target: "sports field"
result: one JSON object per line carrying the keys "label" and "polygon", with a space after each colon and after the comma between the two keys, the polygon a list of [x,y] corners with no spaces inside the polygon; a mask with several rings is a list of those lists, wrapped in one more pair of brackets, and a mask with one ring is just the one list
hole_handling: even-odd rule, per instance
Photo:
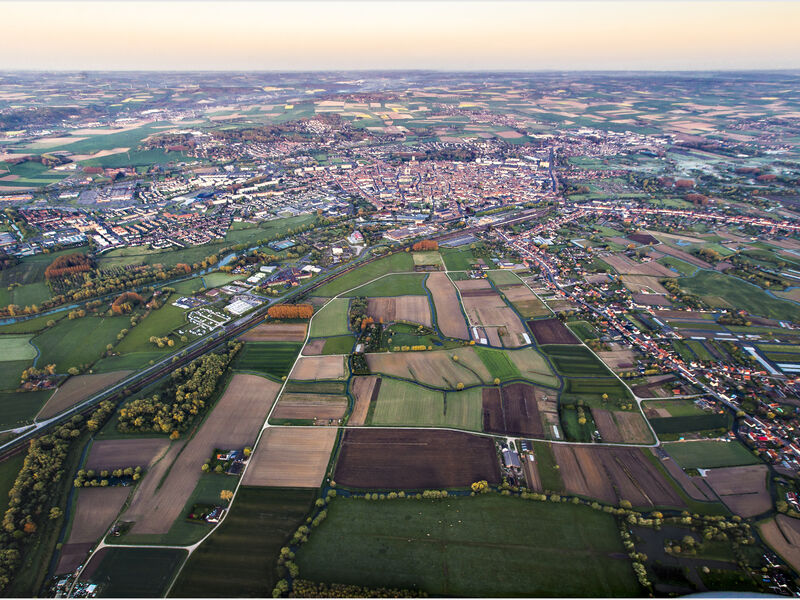
{"label": "sports field", "polygon": [[349,299],[345,298],[337,298],[330,301],[313,316],[311,323],[310,337],[326,337],[340,335],[345,335],[349,333],[348,322],[348,315]]}
{"label": "sports field", "polygon": [[241,487],[229,514],[221,526],[194,552],[179,576],[171,592],[172,597],[270,597],[277,578],[275,567],[279,551],[310,510],[315,491]]}
{"label": "sports field", "polygon": [[685,469],[690,468],[710,468],[757,464],[761,462],[758,458],[751,453],[747,448],[737,441],[726,442],[718,441],[691,441],[685,442],[664,443],[663,447],[673,459]]}
{"label": "sports field", "polygon": [[330,504],[327,519],[311,534],[309,542],[298,550],[296,561],[302,577],[316,581],[347,583],[373,587],[394,587],[421,590],[432,596],[541,596],[545,597],[638,596],[641,592],[622,547],[614,517],[584,506],[535,502],[493,495],[436,500],[388,500],[377,502],[337,498]]}
{"label": "sports field", "polygon": [[388,273],[413,271],[414,263],[412,256],[408,253],[403,252],[390,255],[358,268],[322,286],[314,292],[317,296],[331,297],[364,284],[380,276]]}
{"label": "sports field", "polygon": [[233,364],[234,370],[254,372],[264,374],[274,379],[280,379],[288,374],[303,344],[292,342],[248,342],[240,351],[236,357]]}

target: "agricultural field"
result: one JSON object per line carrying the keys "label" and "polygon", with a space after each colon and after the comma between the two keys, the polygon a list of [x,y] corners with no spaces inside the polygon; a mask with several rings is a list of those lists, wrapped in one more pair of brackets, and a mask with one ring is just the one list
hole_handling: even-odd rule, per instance
{"label": "agricultural field", "polygon": [[578,344],[579,342],[568,328],[557,318],[548,318],[550,319],[528,321],[528,326],[532,331],[537,344],[541,345],[558,344]]}
{"label": "agricultural field", "polygon": [[37,416],[37,420],[46,420],[85,400],[129,375],[131,371],[118,371],[101,374],[81,375],[71,377],[54,392]]}
{"label": "agricultural field", "polygon": [[[320,354],[349,354],[352,352],[356,342],[356,337],[352,335],[345,335],[343,336],[336,336],[324,339],[324,341]],[[312,352],[303,352],[307,355],[312,355]],[[310,344],[307,348],[309,349]]]}
{"label": "agricultural field", "polygon": [[702,297],[718,297],[723,299],[728,305],[748,311],[749,313],[779,320],[800,321],[800,305],[784,300],[774,298],[757,286],[739,279],[716,272],[701,270],[691,277],[679,280],[682,289]]}
{"label": "agricultural field", "polygon": [[388,375],[417,382],[429,386],[441,389],[456,389],[459,382],[467,387],[491,382],[493,378],[473,349],[466,347],[457,350],[367,354],[367,362],[372,373]]}
{"label": "agricultural field", "polygon": [[719,498],[733,513],[747,518],[759,515],[772,510],[772,499],[768,487],[769,470],[767,465],[761,464],[754,465],[711,469],[706,472],[705,480]]}
{"label": "agricultural field", "polygon": [[431,273],[426,280],[426,285],[433,298],[437,325],[444,336],[465,339],[469,339],[469,333],[456,289],[453,284],[445,273]]}
{"label": "agricultural field", "polygon": [[523,378],[538,384],[554,388],[559,386],[559,380],[551,369],[547,360],[544,355],[532,347],[515,350],[505,350],[505,352],[520,372]]}
{"label": "agricultural field", "polygon": [[243,487],[238,491],[234,504],[224,522],[190,557],[171,590],[170,597],[269,597],[278,579],[275,564],[280,548],[303,521],[310,509],[315,495],[312,490],[290,490]]}
{"label": "agricultural field", "polygon": [[139,466],[146,469],[165,453],[170,444],[168,439],[163,437],[144,438],[143,437],[95,441],[92,445],[85,463],[85,469],[104,470],[111,470],[133,466]]}
{"label": "agricultural field", "polygon": [[[318,296],[327,297],[332,297],[361,286],[376,278],[389,273],[406,272],[413,272],[414,262],[410,254],[402,252],[390,255],[355,269],[318,288],[314,293]],[[315,337],[320,334],[314,333]]]}
{"label": "agricultural field", "polygon": [[355,400],[353,408],[349,418],[347,424],[353,426],[357,426],[364,425],[368,417],[370,406],[377,400],[382,382],[382,378],[374,376],[356,376],[351,378],[350,391]]}
{"label": "agricultural field", "polygon": [[511,303],[523,319],[532,319],[540,317],[547,317],[552,315],[552,311],[525,285],[509,285],[500,287],[500,291],[507,301]]}
{"label": "agricultural field", "polygon": [[166,337],[173,333],[175,329],[187,324],[186,313],[184,309],[171,305],[179,297],[176,293],[169,297],[161,308],[153,311],[135,327],[129,328],[129,332],[115,348],[115,352],[122,354],[151,351],[166,353],[177,349],[183,345],[180,341],[180,336],[174,337],[175,347],[165,347],[162,351],[150,341],[150,337]]}
{"label": "agricultural field", "polygon": [[305,427],[301,428],[283,427],[271,427],[265,431],[251,458],[243,478],[243,485],[253,486],[297,488],[309,487],[314,489],[322,483],[337,435],[337,429],[333,427]]}
{"label": "agricultural field", "polygon": [[408,322],[421,324],[427,327],[432,327],[432,318],[430,305],[427,296],[400,296],[396,297],[368,298],[367,314],[376,321],[387,324],[397,322]]}
{"label": "agricultural field", "polygon": [[312,394],[284,393],[280,397],[276,406],[270,418],[273,423],[283,420],[298,420],[318,422],[341,419],[346,413],[348,406],[348,400],[347,396],[334,395]]}
{"label": "agricultural field", "polygon": [[726,442],[722,441],[688,441],[682,442],[665,443],[663,447],[671,457],[685,469],[702,469],[760,464],[760,460],[750,452],[747,448],[737,441]]}
{"label": "agricultural field", "polygon": [[498,292],[489,287],[470,285],[466,284],[483,284],[490,285],[484,280],[469,280],[467,281],[457,281],[456,286],[460,289],[461,300],[471,326],[478,326],[484,329],[491,344],[496,346],[517,347],[529,344],[531,340],[527,330],[517,314],[505,302]]}
{"label": "agricultural field", "polygon": [[93,546],[104,536],[117,517],[129,495],[131,488],[119,486],[106,488],[91,488],[78,490],[75,512],[70,524],[70,534],[60,553],[56,573],[62,574],[72,573],[80,564],[84,564],[85,560]]}
{"label": "agricultural field", "polygon": [[440,248],[440,253],[442,256],[446,267],[448,271],[461,271],[468,270],[476,261],[471,248]]}
{"label": "agricultural field", "polygon": [[499,387],[483,388],[481,397],[483,418],[483,427],[485,431],[509,435],[540,438],[544,436],[544,427],[538,408],[538,403],[544,394],[543,390],[537,388],[529,384],[516,383]]}
{"label": "agricultural field", "polygon": [[471,434],[448,431],[400,430],[387,429],[349,429],[345,431],[335,470],[335,481],[342,486],[356,488],[389,490],[436,489],[469,486],[472,482],[482,480],[496,483],[500,481],[499,466],[492,439]]}
{"label": "agricultural field", "polygon": [[[635,596],[641,594],[628,561],[624,557],[614,517],[582,506],[555,505],[493,495],[437,500],[388,500],[376,502],[337,498],[330,504],[328,516],[298,553],[297,562],[302,577],[317,581],[349,583],[374,587],[393,587],[420,591],[433,596],[543,596]],[[498,572],[514,573],[514,577],[497,577]]]}
{"label": "agricultural field", "polygon": [[481,393],[479,388],[445,393],[440,391],[432,390],[405,381],[388,378],[382,378],[377,400],[373,405],[372,414],[369,425],[393,426],[447,427],[481,431]]}
{"label": "agricultural field", "polygon": [[13,428],[31,423],[36,415],[40,412],[52,393],[52,390],[42,390],[44,391],[26,392],[0,392],[0,428],[7,429]]}
{"label": "agricultural field", "polygon": [[[389,274],[346,293],[346,297],[386,297],[424,295],[426,294],[424,284],[427,274],[423,273],[405,273],[401,274]],[[320,289],[316,292],[321,294]]]}
{"label": "agricultural field", "polygon": [[316,338],[350,334],[348,322],[349,299],[345,298],[335,298],[329,302],[312,317],[311,325],[310,336]]}
{"label": "agricultural field", "polygon": [[796,570],[800,570],[800,521],[780,514],[774,518],[760,524],[758,528],[761,535],[767,544],[774,550]]}
{"label": "agricultural field", "polygon": [[295,342],[248,342],[239,352],[234,360],[233,369],[237,371],[259,373],[278,380],[288,375],[303,344]]}
{"label": "agricultural field", "polygon": [[314,380],[337,379],[344,379],[346,370],[345,363],[345,357],[334,355],[328,356],[301,356],[291,371],[291,378],[297,380]]}
{"label": "agricultural field", "polygon": [[187,556],[186,550],[161,548],[122,548],[106,547],[96,553],[81,575],[81,580],[96,584],[100,587],[97,597],[163,597],[181,564]]}
{"label": "agricultural field", "polygon": [[413,252],[412,255],[415,266],[437,266],[440,268],[444,268],[444,264],[441,255],[438,251],[423,251],[419,252]]}
{"label": "agricultural field", "polygon": [[491,377],[503,381],[513,379],[517,379],[522,377],[520,370],[505,351],[486,348],[475,346],[474,351],[489,371]]}
{"label": "agricultural field", "polygon": [[490,281],[496,286],[500,287],[504,286],[519,285],[522,281],[512,271],[504,270],[490,270],[487,274]]}
{"label": "agricultural field", "polygon": [[649,444],[655,441],[642,415],[638,411],[616,411],[601,409],[592,407],[591,411],[592,417],[602,438],[603,442],[614,443]]}
{"label": "agricultural field", "polygon": [[[259,376],[248,374],[235,374],[210,414],[205,419],[199,429],[189,441],[174,443],[164,457],[148,474],[136,490],[123,520],[134,523],[130,531],[132,535],[147,534],[161,536],[168,533],[173,524],[180,518],[185,505],[198,484],[202,473],[200,467],[216,448],[241,448],[254,442],[280,388],[279,384]],[[169,476],[160,481],[168,471]]]}
{"label": "agricultural field", "polygon": [[305,340],[307,328],[307,323],[280,323],[264,322],[249,330],[239,338],[246,342],[275,342],[279,341],[288,342],[301,342]]}
{"label": "agricultural field", "polygon": [[594,447],[556,444],[551,447],[562,478],[564,489],[568,493],[590,498],[595,498],[609,504],[615,504],[624,499],[630,501],[635,507],[683,507],[684,503],[671,484],[645,456],[646,449],[614,447]]}

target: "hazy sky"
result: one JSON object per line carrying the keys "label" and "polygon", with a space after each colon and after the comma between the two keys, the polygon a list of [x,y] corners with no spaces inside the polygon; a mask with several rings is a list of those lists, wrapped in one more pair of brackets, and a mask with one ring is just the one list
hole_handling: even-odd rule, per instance
{"label": "hazy sky", "polygon": [[510,1],[319,1],[134,1],[59,1],[0,1],[0,69],[230,69],[281,70],[387,68],[544,70],[551,69],[780,69],[800,68],[800,2],[744,1]]}

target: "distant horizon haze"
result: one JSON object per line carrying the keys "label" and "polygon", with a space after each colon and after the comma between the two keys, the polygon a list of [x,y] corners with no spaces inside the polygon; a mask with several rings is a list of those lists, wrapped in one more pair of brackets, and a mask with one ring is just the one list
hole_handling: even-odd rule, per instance
{"label": "distant horizon haze", "polygon": [[800,67],[800,2],[733,0],[702,1],[674,0],[643,1],[621,0],[548,1],[478,0],[458,4],[452,0],[383,0],[375,2],[360,0],[249,1],[125,0],[111,2],[52,0],[29,2],[2,1],[4,26],[0,42],[0,69],[9,70],[321,71],[325,70],[608,71],[794,70]]}

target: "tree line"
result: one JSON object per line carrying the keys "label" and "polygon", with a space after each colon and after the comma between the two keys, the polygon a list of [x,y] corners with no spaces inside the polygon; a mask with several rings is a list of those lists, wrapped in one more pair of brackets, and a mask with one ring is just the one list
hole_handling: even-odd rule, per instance
{"label": "tree line", "polygon": [[267,313],[269,317],[275,319],[302,319],[307,320],[311,318],[314,312],[312,304],[282,304],[269,307]]}
{"label": "tree line", "polygon": [[177,439],[181,433],[187,429],[194,418],[207,408],[207,402],[215,392],[219,380],[225,372],[230,362],[243,345],[241,342],[229,342],[227,352],[208,354],[198,358],[188,365],[173,372],[170,381],[162,391],[150,397],[140,398],[128,401],[120,408],[118,428],[119,432],[154,432],[162,434],[170,434],[171,439]]}

